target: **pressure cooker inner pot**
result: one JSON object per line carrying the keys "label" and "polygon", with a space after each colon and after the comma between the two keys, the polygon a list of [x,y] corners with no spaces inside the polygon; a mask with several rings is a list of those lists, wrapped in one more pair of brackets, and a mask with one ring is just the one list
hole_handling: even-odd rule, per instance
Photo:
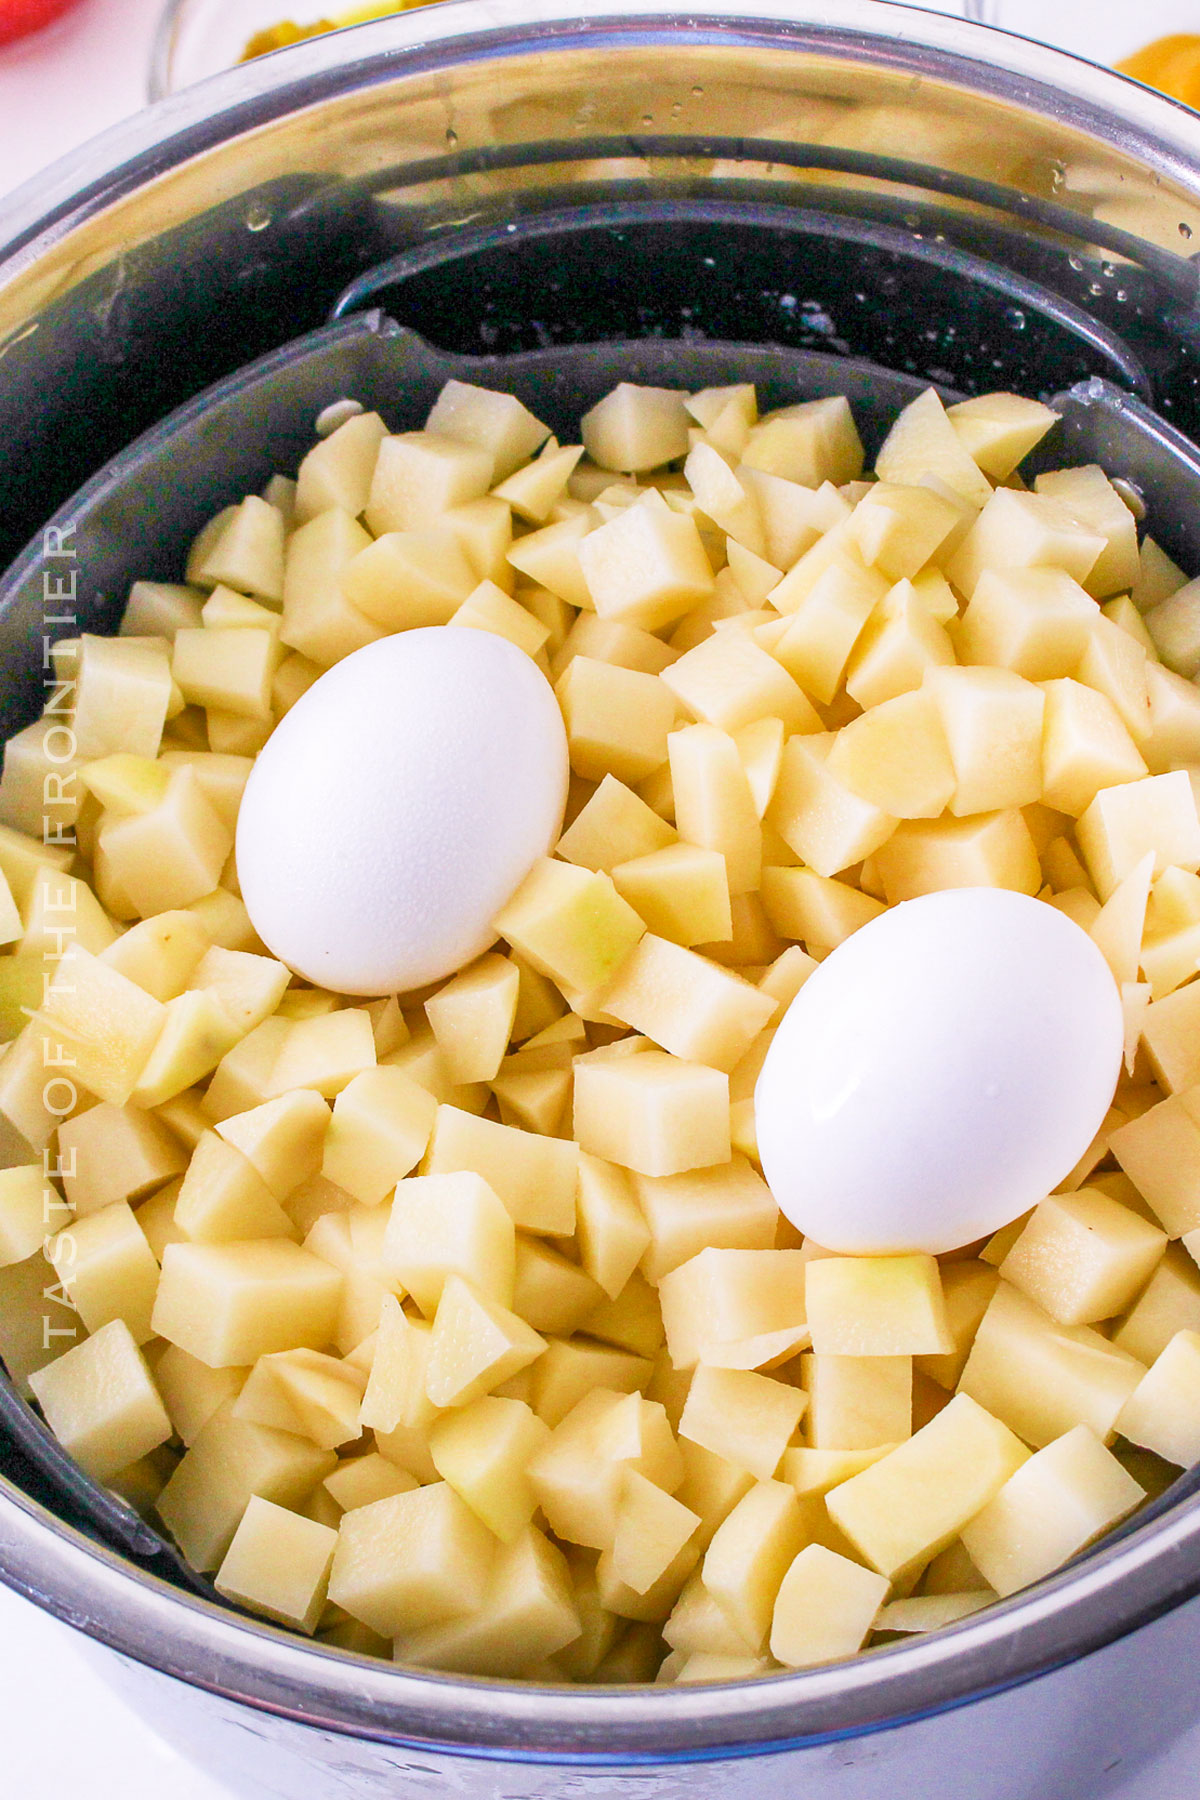
{"label": "pressure cooker inner pot", "polygon": [[[6,736],[38,712],[42,637],[115,629],[132,579],[175,579],[188,541],[205,518],[299,458],[319,408],[346,394],[381,408],[393,430],[417,427],[448,374],[517,391],[562,430],[619,378],[683,386],[752,379],[772,404],[839,391],[851,395],[870,458],[897,409],[931,383],[950,399],[1001,389],[1056,402],[1065,419],[1046,454],[1096,461],[1145,492],[1155,536],[1186,568],[1200,567],[1200,272],[1191,254],[1200,203],[1135,133],[1052,91],[1066,60],[1046,55],[1048,83],[1004,81],[979,61],[887,36],[889,8],[871,8],[874,32],[732,23],[579,27],[568,46],[517,28],[495,53],[482,26],[462,39],[392,48],[398,26],[366,27],[361,50],[312,46],[181,103],[190,121],[175,148],[149,147],[17,241],[0,276],[0,614],[0,723]],[[16,1486],[148,1570],[186,1586],[190,1576],[130,1510],[78,1475],[22,1401],[1,1404],[0,1468]],[[52,515],[80,533],[78,624],[43,627],[41,532]],[[1194,1489],[1187,1475],[1123,1529],[1143,1533]]]}

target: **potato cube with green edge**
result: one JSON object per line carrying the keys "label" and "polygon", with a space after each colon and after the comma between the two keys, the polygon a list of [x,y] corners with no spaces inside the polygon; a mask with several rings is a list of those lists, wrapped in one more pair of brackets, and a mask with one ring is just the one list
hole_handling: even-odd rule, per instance
{"label": "potato cube with green edge", "polygon": [[1194,873],[1200,866],[1200,822],[1188,772],[1180,770],[1102,789],[1081,816],[1075,829],[1079,847],[1102,903],[1146,854],[1153,851],[1155,878],[1172,866]]}
{"label": "potato cube with green edge", "polygon": [[466,1170],[408,1178],[397,1186],[382,1245],[382,1260],[429,1319],[433,1317],[449,1276],[459,1275],[505,1307],[514,1304],[515,1230],[508,1210],[482,1175]]}
{"label": "potato cube with green edge", "polygon": [[334,1099],[357,1075],[376,1066],[377,1058],[370,1014],[362,1007],[347,1007],[328,1013],[291,1022],[282,1037],[268,1080],[269,1091],[262,1098],[272,1098],[298,1087],[313,1089],[327,1099]]}
{"label": "potato cube with green edge", "polygon": [[74,1060],[70,1067],[71,1077],[101,1099],[120,1106],[129,1100],[165,1021],[166,1007],[136,984],[76,943],[69,946],[60,961],[32,1024],[32,1031],[62,1045]]}
{"label": "potato cube with green edge", "polygon": [[948,1353],[954,1345],[948,1327],[937,1259],[929,1254],[889,1256],[825,1257],[808,1263],[805,1273],[805,1306],[814,1352],[821,1355],[902,1356]]}
{"label": "potato cube with green edge", "polygon": [[247,1366],[273,1351],[305,1347],[319,1349],[333,1341],[342,1284],[342,1273],[284,1238],[227,1243],[179,1243],[166,1246],[152,1324],[155,1332],[212,1367]]}
{"label": "potato cube with green edge", "polygon": [[707,1247],[735,1249],[764,1250],[773,1248],[779,1220],[778,1208],[764,1180],[743,1156],[735,1155],[723,1164],[661,1177],[636,1175],[633,1182],[640,1211],[650,1231],[651,1241],[642,1258],[643,1272],[652,1283],[659,1283],[663,1277]]}
{"label": "potato cube with green edge", "polygon": [[1122,1519],[1146,1498],[1145,1491],[1086,1425],[1079,1425],[1039,1450],[1018,1468],[984,1507],[962,1528],[962,1545],[987,1582],[1003,1598],[1053,1572]]}
{"label": "potato cube with green edge", "polygon": [[850,790],[828,766],[834,740],[833,734],[793,737],[786,742],[778,781],[765,817],[766,824],[777,832],[796,857],[819,876],[831,878],[877,852],[897,828],[897,818]]}
{"label": "potato cube with green edge", "polygon": [[860,1651],[890,1590],[889,1579],[817,1543],[808,1544],[798,1553],[781,1582],[774,1607],[770,1640],[770,1654],[787,1668],[801,1668],[844,1659]]}
{"label": "potato cube with green edge", "polygon": [[579,1160],[577,1215],[577,1236],[582,1266],[612,1300],[620,1294],[650,1244],[650,1230],[642,1214],[629,1173],[615,1164],[581,1153]]}
{"label": "potato cube with green edge", "polygon": [[123,1320],[137,1344],[144,1344],[153,1335],[150,1323],[159,1281],[158,1262],[128,1202],[121,1201],[73,1222],[47,1242],[47,1258],[88,1330],[94,1333],[117,1318]]}
{"label": "potato cube with green edge", "polygon": [[236,1399],[248,1374],[245,1368],[212,1369],[176,1346],[168,1343],[155,1357],[154,1378],[170,1418],[174,1432],[189,1448],[204,1427],[220,1408]]}
{"label": "potato cube with green edge", "polygon": [[384,1435],[401,1428],[426,1436],[439,1411],[429,1397],[426,1382],[432,1339],[432,1326],[425,1321],[408,1318],[396,1296],[387,1294],[382,1300],[370,1374],[360,1410],[360,1423]]}
{"label": "potato cube with green edge", "polygon": [[570,1236],[575,1228],[580,1146],[573,1141],[550,1138],[477,1117],[451,1105],[441,1105],[438,1111],[424,1169],[429,1176],[468,1172],[481,1177],[504,1204],[517,1228],[554,1236]]}
{"label": "potato cube with green edge", "polygon": [[391,1637],[478,1610],[482,1606],[497,1549],[497,1540],[447,1482],[440,1481],[347,1512],[342,1519],[328,1590],[330,1601],[384,1636]]}
{"label": "potato cube with green edge", "polygon": [[604,1009],[672,1054],[729,1073],[778,1010],[776,1003],[749,983],[702,956],[647,932],[635,947],[602,997]]}
{"label": "potato cube with green edge", "polygon": [[0,1171],[0,1268],[22,1263],[41,1250],[49,1233],[63,1224],[61,1199],[44,1174],[42,1163],[13,1166]]}
{"label": "potato cube with green edge", "polygon": [[417,1630],[405,1630],[394,1640],[394,1656],[398,1663],[498,1678],[534,1677],[536,1669],[580,1638],[582,1629],[568,1563],[560,1550],[537,1528],[529,1526],[511,1543],[498,1548],[480,1607],[470,1612]]}
{"label": "potato cube with green edge", "polygon": [[453,1082],[489,1081],[496,1075],[507,1050],[516,1013],[520,979],[518,970],[507,957],[490,952],[443,984],[425,1003],[425,1011]]}
{"label": "potato cube with green edge", "polygon": [[277,1200],[284,1200],[294,1189],[319,1171],[330,1122],[330,1106],[316,1093],[307,1089],[296,1089],[245,1111],[228,1116],[217,1123],[215,1132],[243,1155]]}
{"label": "potato cube with green edge", "polygon": [[498,1386],[536,1359],[546,1347],[546,1340],[512,1312],[452,1273],[443,1288],[434,1320],[426,1376],[426,1390],[433,1405],[444,1408],[465,1406]]}
{"label": "potato cube with green edge", "polygon": [[637,783],[662,766],[667,758],[667,740],[676,716],[676,700],[660,677],[577,654],[557,682],[555,690],[566,724],[571,766],[576,774],[598,782],[610,775],[625,783]]}
{"label": "potato cube with green edge", "polygon": [[260,1497],[252,1496],[214,1580],[215,1589],[227,1598],[263,1616],[312,1635],[325,1608],[328,1579],[338,1541],[337,1531]]}
{"label": "potato cube with green edge", "polygon": [[782,1482],[768,1480],[755,1483],[737,1503],[716,1532],[706,1552],[702,1570],[703,1585],[736,1630],[757,1651],[766,1646],[779,1589],[787,1571],[809,1538],[806,1516],[793,1490]]}
{"label": "potato cube with green edge", "polygon": [[807,1394],[795,1387],[751,1371],[725,1369],[699,1365],[694,1372],[680,1424],[680,1435],[714,1452],[764,1482],[773,1478],[808,1404]]}
{"label": "potato cube with green edge", "polygon": [[118,1471],[168,1441],[172,1426],[143,1356],[124,1320],[114,1319],[48,1365],[29,1374],[29,1385],[52,1431],[69,1454],[97,1481],[105,1482]]}
{"label": "potato cube with green edge", "polygon": [[1037,1449],[1079,1424],[1087,1424],[1103,1442],[1112,1441],[1120,1411],[1145,1372],[1145,1366],[1089,1326],[1061,1326],[1009,1283],[1001,1280],[979,1327],[958,1390],[976,1401]]}
{"label": "potato cube with green edge", "polygon": [[698,1362],[718,1366],[749,1366],[737,1357],[755,1343],[763,1349],[761,1361],[780,1360],[806,1346],[809,1340],[804,1303],[804,1261],[799,1251],[715,1248],[710,1246],[662,1277],[658,1286],[663,1322],[673,1365],[678,1369],[692,1368]]}
{"label": "potato cube with green edge", "polygon": [[596,1060],[582,1057],[575,1064],[574,1127],[580,1150],[654,1178],[730,1162],[729,1076],[720,1071],[652,1049],[635,1056]]}
{"label": "potato cube with green edge", "polygon": [[1183,1468],[1200,1460],[1200,1332],[1187,1328],[1178,1330],[1159,1353],[1130,1396],[1117,1419],[1118,1430],[1124,1438]]}
{"label": "potato cube with green edge", "polygon": [[865,1451],[905,1441],[912,1435],[913,1395],[913,1359],[903,1356],[873,1357],[806,1353],[801,1357],[801,1372],[809,1403],[805,1424],[808,1444],[815,1449],[840,1452]]}
{"label": "potato cube with green edge", "polygon": [[175,1207],[175,1223],[186,1238],[193,1243],[219,1244],[248,1239],[290,1238],[296,1235],[295,1225],[246,1156],[215,1132],[206,1132],[196,1145],[183,1178]]}
{"label": "potato cube with green edge", "polygon": [[503,1543],[513,1543],[530,1524],[538,1504],[528,1473],[530,1462],[550,1440],[550,1429],[524,1402],[492,1395],[484,1395],[470,1404],[447,1413],[436,1421],[430,1432],[430,1452],[438,1472]]}
{"label": "potato cube with green edge", "polygon": [[493,923],[497,932],[538,971],[578,992],[588,992],[603,986],[616,972],[645,931],[645,925],[604,874],[547,858],[538,863]]}
{"label": "potato cube with green edge", "polygon": [[399,1493],[410,1492],[419,1485],[414,1476],[401,1469],[376,1450],[363,1455],[354,1455],[340,1462],[338,1466],[321,1484],[343,1513]]}
{"label": "potato cube with green edge", "polygon": [[621,382],[583,416],[580,430],[589,458],[602,468],[622,473],[646,472],[685,455],[689,446],[688,419],[684,395],[676,390]]}
{"label": "potato cube with green edge", "polygon": [[1144,1287],[1167,1247],[1167,1234],[1104,1193],[1084,1187],[1071,1194],[1053,1194],[1036,1208],[1018,1239],[1000,1266],[1000,1275],[1034,1300],[1053,1318],[1065,1325],[1087,1325],[1124,1313]]}
{"label": "potato cube with green edge", "polygon": [[982,1509],[1030,1454],[1015,1434],[963,1392],[958,1394],[924,1427],[890,1453],[829,1493],[825,1502],[833,1522],[872,1567],[891,1580],[905,1580],[960,1535],[963,1526]]}
{"label": "potato cube with green edge", "polygon": [[367,1206],[377,1205],[416,1167],[428,1145],[437,1111],[435,1098],[399,1068],[379,1066],[360,1071],[337,1095],[324,1139],[320,1170],[326,1178]]}
{"label": "potato cube with green edge", "polygon": [[758,888],[762,866],[762,826],[754,796],[734,738],[710,724],[695,724],[670,733],[668,748],[676,824],[681,837],[688,843],[720,853],[724,857],[729,894],[740,895]]}

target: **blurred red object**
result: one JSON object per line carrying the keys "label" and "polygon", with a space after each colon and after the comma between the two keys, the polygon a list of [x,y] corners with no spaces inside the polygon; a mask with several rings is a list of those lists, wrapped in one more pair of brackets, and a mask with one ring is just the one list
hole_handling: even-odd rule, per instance
{"label": "blurred red object", "polygon": [[78,0],[0,0],[0,46],[42,29],[78,4]]}

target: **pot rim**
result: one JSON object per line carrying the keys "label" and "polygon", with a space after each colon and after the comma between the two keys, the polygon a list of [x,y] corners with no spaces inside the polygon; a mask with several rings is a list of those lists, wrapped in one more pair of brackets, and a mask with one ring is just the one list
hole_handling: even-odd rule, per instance
{"label": "pot rim", "polygon": [[[1033,1589],[947,1630],[838,1665],[744,1683],[695,1688],[551,1689],[408,1671],[316,1644],[222,1609],[143,1573],[0,1479],[0,1578],[50,1612],[126,1657],[231,1700],[322,1728],[388,1742],[516,1761],[623,1765],[754,1754],[884,1729],[1018,1685],[1131,1632],[1200,1591],[1200,1499],[1186,1500]],[[1069,55],[968,22],[880,0],[837,0],[836,6],[789,0],[789,18],[764,17],[763,0],[712,0],[646,9],[645,0],[584,0],[564,16],[561,0],[445,0],[444,4],[353,28],[216,76],[121,124],[35,178],[0,207],[0,286],[17,278],[81,222],[205,150],[284,115],[409,72],[511,55],[679,42],[824,53],[956,84],[1082,131],[1200,195],[1195,114],[1179,104]]]}

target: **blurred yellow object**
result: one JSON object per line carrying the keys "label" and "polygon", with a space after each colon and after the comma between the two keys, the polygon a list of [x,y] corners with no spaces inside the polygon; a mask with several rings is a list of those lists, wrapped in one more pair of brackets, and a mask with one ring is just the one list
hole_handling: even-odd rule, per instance
{"label": "blurred yellow object", "polygon": [[1200,35],[1174,34],[1156,40],[1116,65],[1119,71],[1184,102],[1200,109]]}
{"label": "blurred yellow object", "polygon": [[323,18],[304,25],[286,21],[257,33],[249,40],[240,59],[246,61],[307,39],[349,26],[432,3],[430,0],[384,0],[379,3],[358,7],[331,19]]}

